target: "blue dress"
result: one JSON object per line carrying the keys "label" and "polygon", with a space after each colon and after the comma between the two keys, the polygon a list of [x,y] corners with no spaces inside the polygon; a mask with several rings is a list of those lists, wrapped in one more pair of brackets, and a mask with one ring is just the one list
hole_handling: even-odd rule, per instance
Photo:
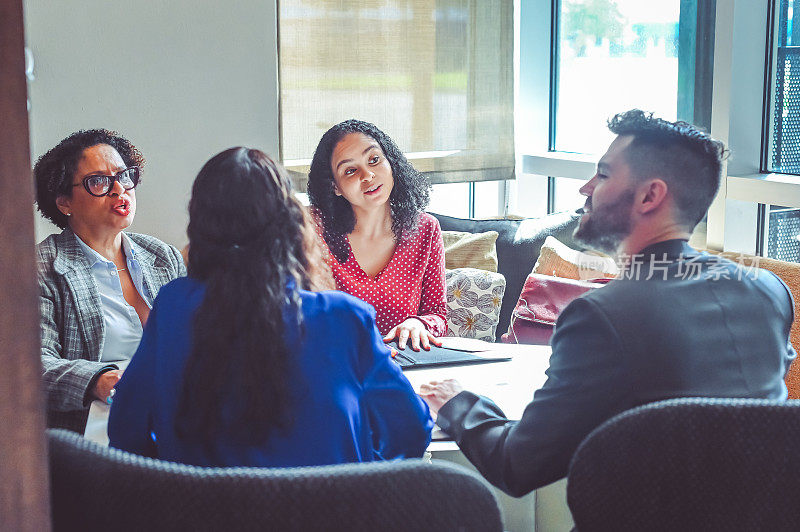
{"label": "blue dress", "polygon": [[[191,349],[193,316],[202,302],[205,290],[203,284],[191,278],[179,278],[163,287],[155,301],[137,351],[117,386],[111,410],[108,429],[111,446],[138,454],[176,462],[205,466],[251,466],[280,467],[358,462],[421,456],[429,443],[433,424],[428,408],[393,361],[376,328],[374,308],[355,298],[335,291],[316,293],[300,290],[305,336],[301,341],[296,326],[287,326],[285,337],[293,356],[288,377],[291,387],[291,424],[288,429],[272,431],[265,445],[245,445],[222,433],[208,446],[178,438],[174,428],[183,370]],[[222,411],[242,408],[231,401]]]}

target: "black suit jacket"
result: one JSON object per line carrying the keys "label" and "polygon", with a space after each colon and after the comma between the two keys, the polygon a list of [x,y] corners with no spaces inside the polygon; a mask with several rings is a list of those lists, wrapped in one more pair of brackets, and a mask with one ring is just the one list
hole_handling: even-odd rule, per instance
{"label": "black suit jacket", "polygon": [[783,378],[796,353],[787,339],[794,318],[791,292],[779,278],[765,270],[741,268],[733,262],[694,250],[683,240],[669,240],[646,248],[621,278],[572,302],[560,316],[551,342],[552,352],[546,383],[536,393],[519,421],[508,421],[501,410],[489,399],[464,391],[441,408],[437,423],[455,440],[468,458],[491,483],[517,497],[565,476],[571,458],[579,443],[596,427],[614,415],[635,406],[662,399],[688,396],[786,399],[787,393]]}

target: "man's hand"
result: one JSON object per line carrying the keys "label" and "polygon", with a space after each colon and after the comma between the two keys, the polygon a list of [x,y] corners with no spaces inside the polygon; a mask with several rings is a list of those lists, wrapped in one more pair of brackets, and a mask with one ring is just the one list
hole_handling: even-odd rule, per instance
{"label": "man's hand", "polygon": [[388,343],[398,338],[398,349],[404,349],[410,339],[412,350],[419,351],[420,347],[425,350],[429,350],[431,344],[437,346],[441,346],[441,341],[428,331],[421,320],[414,318],[409,318],[390,330],[384,338],[384,342]]}
{"label": "man's hand", "polygon": [[111,391],[122,376],[123,370],[110,370],[101,374],[97,380],[93,392],[94,396],[101,401],[106,402],[107,399]]}
{"label": "man's hand", "polygon": [[432,381],[428,384],[421,385],[419,394],[426,402],[434,413],[438,413],[439,409],[446,403],[461,392],[463,388],[459,382],[453,379],[449,379],[442,381]]}

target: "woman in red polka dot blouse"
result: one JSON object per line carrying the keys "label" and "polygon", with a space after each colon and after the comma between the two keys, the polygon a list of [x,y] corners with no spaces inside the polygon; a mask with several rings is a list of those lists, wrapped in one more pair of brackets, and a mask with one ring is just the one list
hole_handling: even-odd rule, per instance
{"label": "woman in red polka dot blouse", "polygon": [[360,298],[375,307],[377,325],[386,342],[396,339],[402,349],[409,340],[413,349],[428,349],[431,344],[440,345],[438,338],[446,332],[446,305],[443,244],[438,220],[423,212],[429,200],[430,183],[415,170],[393,141],[373,124],[357,120],[348,120],[333,127],[324,134],[314,154],[309,173],[308,191],[319,235],[329,251],[329,263],[338,289]]}

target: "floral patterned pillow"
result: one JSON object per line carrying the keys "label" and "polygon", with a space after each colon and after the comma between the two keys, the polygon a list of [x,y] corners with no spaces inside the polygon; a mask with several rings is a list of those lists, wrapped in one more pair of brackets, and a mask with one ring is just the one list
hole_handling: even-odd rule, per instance
{"label": "floral patterned pillow", "polygon": [[447,317],[448,331],[446,336],[454,336],[479,339],[491,342],[495,341],[495,333],[499,318],[500,309],[506,285],[504,276],[498,273],[470,268],[458,268],[446,271],[446,289],[448,313]]}

